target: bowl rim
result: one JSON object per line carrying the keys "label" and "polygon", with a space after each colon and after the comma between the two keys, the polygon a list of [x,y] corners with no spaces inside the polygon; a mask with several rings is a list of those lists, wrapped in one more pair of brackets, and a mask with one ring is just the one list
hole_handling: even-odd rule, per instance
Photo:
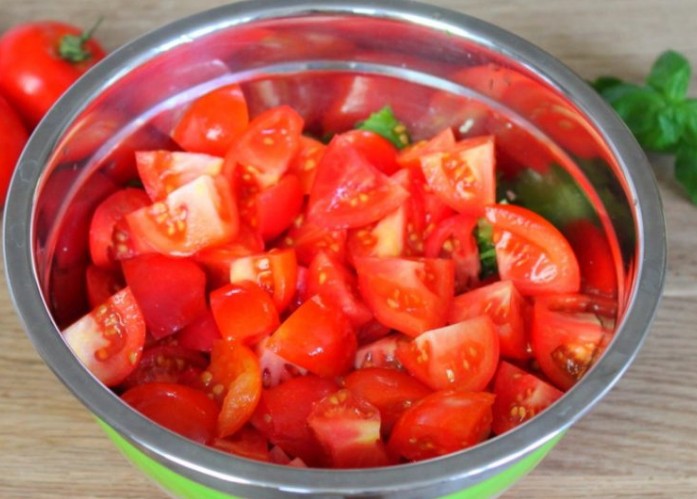
{"label": "bowl rim", "polygon": [[[176,472],[212,488],[233,493],[241,491],[299,494],[410,494],[435,487],[442,492],[455,491],[482,480],[554,438],[589,411],[614,386],[636,356],[647,335],[660,300],[666,269],[665,227],[659,191],[647,158],[621,120],[579,76],[543,50],[507,31],[466,14],[423,3],[400,0],[303,0],[299,1],[249,0],[208,10],[158,28],[117,49],[83,76],[54,106],[33,133],[21,157],[8,194],[3,227],[4,260],[11,298],[32,343],[52,371],[94,414],[150,456],[165,462]],[[352,470],[297,469],[246,460],[197,445],[154,424],[124,404],[78,363],[58,332],[39,289],[32,246],[36,191],[46,161],[62,132],[102,89],[111,85],[133,69],[186,37],[199,37],[257,19],[317,14],[375,16],[451,32],[455,36],[465,37],[495,53],[516,60],[566,97],[593,123],[609,147],[629,185],[628,199],[634,210],[637,238],[636,278],[628,302],[628,312],[618,326],[616,337],[603,357],[579,383],[555,404],[555,409],[546,411],[504,436],[493,438],[471,449],[428,461],[383,468]]]}

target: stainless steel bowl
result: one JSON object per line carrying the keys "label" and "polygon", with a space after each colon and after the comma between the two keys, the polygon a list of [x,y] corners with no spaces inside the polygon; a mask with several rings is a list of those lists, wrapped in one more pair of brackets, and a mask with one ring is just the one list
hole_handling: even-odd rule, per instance
{"label": "stainless steel bowl", "polygon": [[[549,444],[600,401],[628,368],[648,332],[660,297],[665,269],[665,230],[657,187],[647,159],[620,120],[579,77],[549,55],[512,34],[461,13],[403,0],[281,1],[259,0],[225,6],[187,18],[152,32],[113,53],[65,94],[35,131],[23,155],[10,188],[4,222],[6,270],[14,304],[36,349],[62,382],[129,447],[178,476],[208,487],[206,494],[225,493],[256,497],[293,495],[424,497],[468,490],[511,469],[516,463]],[[156,425],[129,408],[84,369],[61,338],[60,330],[84,310],[84,291],[81,277],[86,260],[86,220],[97,202],[128,177],[132,150],[167,146],[167,131],[184,105],[198,95],[226,82],[242,82],[256,111],[285,101],[302,111],[311,127],[324,128],[323,114],[338,89],[350,88],[360,108],[361,85],[372,78],[381,81],[370,97],[390,103],[418,136],[425,136],[447,124],[460,126],[461,132],[522,133],[533,149],[546,151],[547,159],[559,164],[585,194],[615,251],[613,255],[622,289],[616,335],[606,352],[585,377],[549,410],[516,429],[466,451],[419,463],[378,469],[335,471],[281,467],[233,457],[185,440]],[[521,103],[497,91],[511,74],[520,75],[540,89],[533,103]],[[467,85],[457,75],[462,68],[492,64],[509,72],[482,85]],[[530,150],[520,151],[502,139],[498,153],[512,162],[525,162]],[[570,142],[554,132],[556,125],[576,129]],[[555,125],[539,119],[540,108],[557,116]],[[437,106],[432,99],[435,92],[449,97]]]}

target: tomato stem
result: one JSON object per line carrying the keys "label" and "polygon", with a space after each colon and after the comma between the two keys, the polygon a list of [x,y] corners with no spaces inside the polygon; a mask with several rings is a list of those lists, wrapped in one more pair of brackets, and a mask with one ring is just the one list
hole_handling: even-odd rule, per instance
{"label": "tomato stem", "polygon": [[61,38],[58,50],[60,57],[68,62],[75,63],[83,62],[90,59],[92,57],[92,53],[84,45],[89,41],[96,30],[103,21],[103,17],[100,17],[94,25],[88,30],[78,35],[66,35]]}

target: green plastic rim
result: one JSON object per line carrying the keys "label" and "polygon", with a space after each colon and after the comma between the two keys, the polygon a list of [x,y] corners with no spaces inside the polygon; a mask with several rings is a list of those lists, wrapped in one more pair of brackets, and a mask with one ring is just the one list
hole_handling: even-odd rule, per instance
{"label": "green plastic rim", "polygon": [[[236,497],[210,488],[176,473],[148,456],[121,436],[118,432],[102,421],[97,419],[99,424],[123,455],[148,477],[173,496],[183,499],[230,499]],[[564,433],[561,433],[501,472],[477,484],[447,496],[443,499],[479,499],[495,497],[501,494],[534,469],[561,439]]]}

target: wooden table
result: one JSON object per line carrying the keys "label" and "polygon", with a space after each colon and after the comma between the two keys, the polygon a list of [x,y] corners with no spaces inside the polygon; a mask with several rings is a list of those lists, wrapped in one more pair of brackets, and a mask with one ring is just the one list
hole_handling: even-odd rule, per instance
{"label": "wooden table", "polygon": [[[654,165],[661,187],[668,230],[669,261],[664,298],[650,336],[632,368],[609,396],[575,427],[536,470],[509,492],[508,497],[697,497],[697,223],[697,206],[691,205],[672,177],[670,162],[656,160]],[[163,493],[130,465],[106,439],[92,417],[55,378],[28,342],[13,310],[4,285],[0,289],[0,498],[57,497],[85,497],[146,498],[164,497]],[[609,73],[628,79],[640,80],[658,53],[669,47],[682,51],[697,65],[696,0],[591,0],[572,2],[553,0],[438,0],[431,3],[459,10],[507,28],[552,53],[586,78]],[[219,0],[111,0],[107,2],[96,0],[0,0],[0,32],[19,22],[49,18],[66,20],[88,28],[101,15],[105,19],[97,35],[110,50],[145,32],[184,15],[225,3]],[[697,93],[697,78],[692,80],[692,94]]]}

